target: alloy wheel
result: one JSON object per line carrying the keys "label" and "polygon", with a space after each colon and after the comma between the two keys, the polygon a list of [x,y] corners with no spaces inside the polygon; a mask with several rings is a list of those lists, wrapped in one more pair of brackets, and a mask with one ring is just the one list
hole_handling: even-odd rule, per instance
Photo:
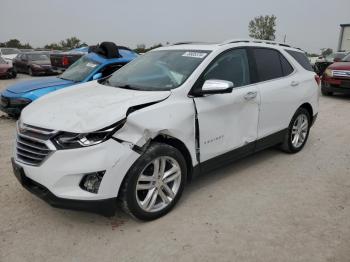
{"label": "alloy wheel", "polygon": [[136,186],[136,196],[137,202],[141,209],[147,212],[157,212],[167,207],[175,198],[180,188],[182,176],[181,175],[181,169],[179,163],[174,158],[166,156],[162,156],[155,159],[144,168],[138,178]]}
{"label": "alloy wheel", "polygon": [[292,145],[296,148],[298,148],[302,146],[305,141],[307,137],[309,127],[308,118],[305,114],[300,114],[295,120],[292,127],[291,135],[291,139]]}

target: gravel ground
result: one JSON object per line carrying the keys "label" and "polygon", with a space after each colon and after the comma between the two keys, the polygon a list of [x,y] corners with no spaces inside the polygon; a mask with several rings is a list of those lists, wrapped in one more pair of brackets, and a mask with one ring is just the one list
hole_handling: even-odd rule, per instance
{"label": "gravel ground", "polygon": [[[199,178],[188,185],[176,208],[168,215],[156,221],[146,223],[133,220],[119,210],[114,218],[109,218],[87,213],[63,210],[53,208],[23,189],[12,174],[10,160],[14,138],[15,121],[0,114],[0,261],[176,261],[295,261],[316,262],[350,261],[350,142],[350,97],[321,97],[319,118],[313,128],[308,142],[303,151],[295,155],[288,155],[274,149],[266,150],[231,165]],[[0,91],[9,84],[24,78],[21,74],[17,80],[0,80]]]}

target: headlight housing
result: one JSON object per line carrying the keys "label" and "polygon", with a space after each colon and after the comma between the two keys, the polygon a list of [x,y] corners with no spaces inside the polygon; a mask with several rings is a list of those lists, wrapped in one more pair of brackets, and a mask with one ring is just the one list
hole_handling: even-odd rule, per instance
{"label": "headlight housing", "polygon": [[107,140],[118,130],[123,126],[126,120],[124,119],[115,124],[97,131],[88,133],[81,133],[61,132],[56,135],[53,139],[53,141],[59,150],[79,148],[91,146],[99,144]]}
{"label": "headlight housing", "polygon": [[324,75],[325,73],[325,76],[329,77],[333,77],[333,71],[330,69],[326,69]]}

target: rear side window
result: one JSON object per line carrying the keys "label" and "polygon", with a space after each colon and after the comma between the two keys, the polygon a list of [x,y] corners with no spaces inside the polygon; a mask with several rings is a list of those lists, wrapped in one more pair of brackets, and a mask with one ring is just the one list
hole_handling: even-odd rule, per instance
{"label": "rear side window", "polygon": [[282,77],[284,76],[283,70],[281,65],[280,54],[278,51],[271,49],[262,48],[258,48],[253,50],[256,63],[257,71],[259,78],[260,81],[265,81]]}
{"label": "rear side window", "polygon": [[284,56],[280,54],[281,63],[284,76],[290,75],[294,70],[293,68]]}
{"label": "rear side window", "polygon": [[314,71],[308,59],[304,53],[302,52],[295,51],[289,50],[284,50],[288,53],[305,69],[309,71]]}

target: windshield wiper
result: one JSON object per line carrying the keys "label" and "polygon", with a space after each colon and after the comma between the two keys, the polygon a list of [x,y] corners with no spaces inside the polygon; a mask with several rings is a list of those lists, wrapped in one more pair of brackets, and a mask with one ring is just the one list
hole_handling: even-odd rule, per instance
{"label": "windshield wiper", "polygon": [[60,76],[57,78],[59,78],[63,80],[75,82],[76,83],[81,81],[78,81],[70,79],[64,78]]}

